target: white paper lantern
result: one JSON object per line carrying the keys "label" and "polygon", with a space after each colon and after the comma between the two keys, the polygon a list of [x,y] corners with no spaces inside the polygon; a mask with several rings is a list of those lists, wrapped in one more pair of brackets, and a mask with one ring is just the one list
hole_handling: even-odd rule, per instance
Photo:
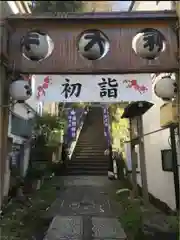
{"label": "white paper lantern", "polygon": [[32,94],[32,90],[31,87],[28,82],[22,79],[14,81],[10,84],[10,90],[9,88],[10,94],[10,96],[15,100],[20,101],[24,101],[30,98]]}
{"label": "white paper lantern", "polygon": [[163,77],[157,81],[154,87],[154,92],[156,95],[157,96],[165,101],[170,101],[175,95],[177,85],[176,87],[176,81],[170,77],[169,76],[165,76]]}
{"label": "white paper lantern", "polygon": [[152,60],[158,57],[162,51],[163,52],[165,50],[166,44],[165,39],[162,33],[155,29],[149,28],[148,28],[141,30],[133,39],[132,43],[132,47],[136,54],[142,58],[144,59],[151,60]]}
{"label": "white paper lantern", "polygon": [[52,40],[47,34],[39,32],[39,31],[34,31],[27,33],[27,35],[22,38],[21,43],[21,47],[23,56],[29,60],[36,61],[40,61],[45,59],[50,56],[54,48],[54,44]]}
{"label": "white paper lantern", "polygon": [[98,30],[87,30],[81,34],[78,40],[78,50],[81,55],[85,58],[89,60],[98,60],[102,58],[108,53],[110,45],[109,42],[108,38],[100,31]]}

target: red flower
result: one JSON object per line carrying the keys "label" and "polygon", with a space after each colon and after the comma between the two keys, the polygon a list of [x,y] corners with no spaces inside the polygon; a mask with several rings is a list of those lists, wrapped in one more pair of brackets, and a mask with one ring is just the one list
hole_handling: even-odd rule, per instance
{"label": "red flower", "polygon": [[42,87],[45,89],[47,89],[49,85],[47,84],[49,83],[43,83]]}
{"label": "red flower", "polygon": [[50,77],[48,76],[44,78],[44,83],[48,83],[47,84],[50,82]]}
{"label": "red flower", "polygon": [[141,85],[141,91],[145,92],[146,91],[149,89],[143,85],[142,87]]}
{"label": "red flower", "polygon": [[137,80],[131,80],[131,86],[136,86],[137,84]]}
{"label": "red flower", "polygon": [[41,85],[37,87],[38,93],[37,94],[37,98],[38,98],[42,95],[46,96],[45,95],[45,90],[44,89]]}

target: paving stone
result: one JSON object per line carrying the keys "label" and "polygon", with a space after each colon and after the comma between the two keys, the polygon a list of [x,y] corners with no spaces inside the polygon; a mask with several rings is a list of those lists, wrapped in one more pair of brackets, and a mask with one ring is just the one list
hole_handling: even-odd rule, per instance
{"label": "paving stone", "polygon": [[120,222],[115,218],[105,218],[93,217],[92,220],[93,229],[92,227],[93,233],[93,235],[96,240],[101,239],[107,239],[111,240],[116,239],[126,239],[126,235],[122,227],[121,226]]}
{"label": "paving stone", "polygon": [[96,186],[98,187],[107,186],[111,184],[109,181],[107,176],[103,177],[105,176],[66,176],[68,177],[64,177],[64,185],[67,186]]}
{"label": "paving stone", "polygon": [[69,216],[78,215],[76,216],[87,214],[85,215],[92,216],[111,216],[113,217],[118,216],[121,214],[121,210],[119,204],[116,202],[110,199],[108,192],[106,192],[106,189],[102,189],[102,187],[88,186],[69,186],[64,192],[62,191],[60,196],[54,203],[48,212],[49,217],[53,217],[56,215]]}
{"label": "paving stone", "polygon": [[109,181],[107,177],[89,176],[69,176],[64,178],[64,188],[61,188],[57,196],[58,196],[56,200],[47,213],[47,216],[54,217],[46,236],[45,240],[117,240],[123,240],[127,238],[117,218],[121,213],[121,206],[116,201],[111,198],[111,191],[116,192],[116,181]]}
{"label": "paving stone", "polygon": [[46,237],[45,236],[44,240],[57,240],[66,239],[70,240],[70,239],[74,240],[78,239],[77,240],[81,239],[83,232],[82,218],[77,216],[65,217],[67,216],[56,216],[53,220],[49,228]]}

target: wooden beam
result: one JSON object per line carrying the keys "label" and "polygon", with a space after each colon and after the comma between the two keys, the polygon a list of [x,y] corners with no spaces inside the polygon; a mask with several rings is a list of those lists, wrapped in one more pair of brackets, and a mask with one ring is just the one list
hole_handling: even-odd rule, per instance
{"label": "wooden beam", "polygon": [[7,18],[9,22],[14,21],[24,20],[25,21],[31,20],[38,21],[36,20],[51,21],[61,21],[66,20],[66,21],[70,20],[70,21],[74,20],[79,21],[85,20],[96,21],[115,21],[115,20],[119,22],[128,22],[132,24],[132,21],[138,22],[139,21],[147,21],[151,22],[164,21],[173,21],[177,20],[177,16],[175,11],[168,10],[164,11],[145,11],[123,12],[99,12],[77,13],[54,13],[56,14],[49,13],[45,13],[42,15],[24,14],[26,15],[13,15]]}

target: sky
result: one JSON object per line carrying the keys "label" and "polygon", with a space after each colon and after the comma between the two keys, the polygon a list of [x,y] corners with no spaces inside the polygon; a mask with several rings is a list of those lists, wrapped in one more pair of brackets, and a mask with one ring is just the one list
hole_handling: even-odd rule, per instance
{"label": "sky", "polygon": [[111,8],[115,11],[127,11],[131,2],[132,1],[112,1],[113,7]]}

